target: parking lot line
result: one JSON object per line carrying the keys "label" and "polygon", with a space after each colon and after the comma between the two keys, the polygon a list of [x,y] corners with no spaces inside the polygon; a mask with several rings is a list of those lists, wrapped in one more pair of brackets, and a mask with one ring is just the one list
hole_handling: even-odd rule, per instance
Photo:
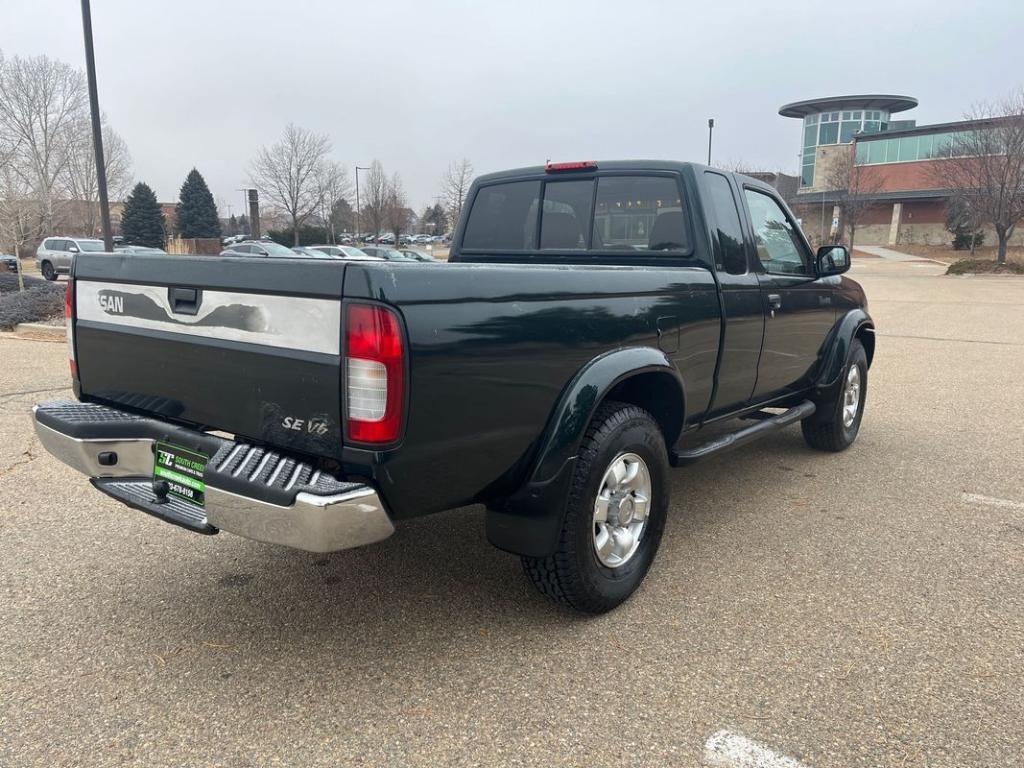
{"label": "parking lot line", "polygon": [[724,729],[712,735],[705,744],[703,764],[706,768],[811,768],[794,759],[779,754],[767,747],[743,736]]}
{"label": "parking lot line", "polygon": [[1024,511],[1024,502],[1020,502],[1012,500],[972,493],[962,493],[962,499],[966,502]]}

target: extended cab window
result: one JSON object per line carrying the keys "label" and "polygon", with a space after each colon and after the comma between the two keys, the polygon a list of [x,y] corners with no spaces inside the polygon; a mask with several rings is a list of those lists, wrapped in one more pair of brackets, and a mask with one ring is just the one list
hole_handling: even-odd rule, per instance
{"label": "extended cab window", "polygon": [[518,251],[533,249],[541,181],[523,181],[491,185],[480,188],[475,197],[466,226],[462,246],[466,250],[495,250]]}
{"label": "extended cab window", "polygon": [[715,253],[716,268],[721,272],[741,275],[747,273],[747,263],[740,215],[728,179],[723,175],[706,171],[705,176],[711,205],[713,209],[718,238],[718,247]]}
{"label": "extended cab window", "polygon": [[679,189],[674,178],[654,176],[608,176],[599,178],[593,227],[592,246],[593,250],[664,251],[684,251],[689,249],[689,242]]}
{"label": "extended cab window", "polygon": [[803,247],[798,234],[781,207],[773,198],[766,194],[752,189],[743,189],[751,219],[758,258],[766,271],[770,273],[794,275],[809,275],[813,274],[805,259]]}

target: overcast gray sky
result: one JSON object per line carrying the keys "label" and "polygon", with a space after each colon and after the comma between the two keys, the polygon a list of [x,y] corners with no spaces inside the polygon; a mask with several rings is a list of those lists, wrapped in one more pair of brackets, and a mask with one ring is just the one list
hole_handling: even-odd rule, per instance
{"label": "overcast gray sky", "polygon": [[[205,175],[220,203],[239,211],[248,163],[259,145],[274,142],[288,121],[331,135],[335,157],[350,167],[378,158],[389,172],[400,172],[416,211],[432,201],[449,160],[470,157],[478,173],[558,159],[705,159],[708,116],[716,119],[714,156],[717,163],[742,160],[755,167],[796,171],[800,136],[798,122],[776,115],[781,103],[818,96],[870,92],[917,96],[921,106],[903,116],[927,123],[957,119],[973,101],[998,98],[1024,81],[1020,58],[1024,25],[1024,2],[922,2],[902,0],[839,2],[668,2],[621,0],[483,2],[379,0],[364,2],[175,0],[92,0],[101,106],[131,148],[136,179],[150,182],[161,200],[174,200],[188,170],[195,165]],[[82,66],[84,59],[79,3],[72,0],[0,0],[0,47],[7,56],[45,54]]]}

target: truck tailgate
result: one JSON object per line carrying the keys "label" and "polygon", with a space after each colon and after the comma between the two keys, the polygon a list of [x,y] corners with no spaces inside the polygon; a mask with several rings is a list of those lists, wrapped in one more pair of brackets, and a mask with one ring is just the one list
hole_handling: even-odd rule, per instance
{"label": "truck tailgate", "polygon": [[76,357],[82,398],[109,403],[189,425],[226,431],[246,438],[317,455],[340,457],[342,447],[340,349],[342,291],[345,263],[339,260],[318,260],[160,255],[81,254],[77,257],[74,272]]}

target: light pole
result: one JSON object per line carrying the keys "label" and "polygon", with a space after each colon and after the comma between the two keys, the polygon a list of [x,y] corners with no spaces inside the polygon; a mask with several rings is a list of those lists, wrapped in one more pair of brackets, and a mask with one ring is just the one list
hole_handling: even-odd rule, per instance
{"label": "light pole", "polygon": [[360,208],[359,185],[359,170],[369,170],[369,167],[363,167],[356,165],[355,168],[356,205],[355,228],[355,233],[354,233],[356,241],[360,241]]}
{"label": "light pole", "polygon": [[714,125],[714,119],[710,118],[708,121],[708,144],[707,165],[711,166],[712,148],[712,136]]}
{"label": "light pole", "polygon": [[89,96],[98,193],[105,248],[108,252],[113,252],[113,239],[110,218],[107,184],[102,139],[100,113],[98,103],[98,94],[93,45],[90,0],[81,0],[87,76]]}

